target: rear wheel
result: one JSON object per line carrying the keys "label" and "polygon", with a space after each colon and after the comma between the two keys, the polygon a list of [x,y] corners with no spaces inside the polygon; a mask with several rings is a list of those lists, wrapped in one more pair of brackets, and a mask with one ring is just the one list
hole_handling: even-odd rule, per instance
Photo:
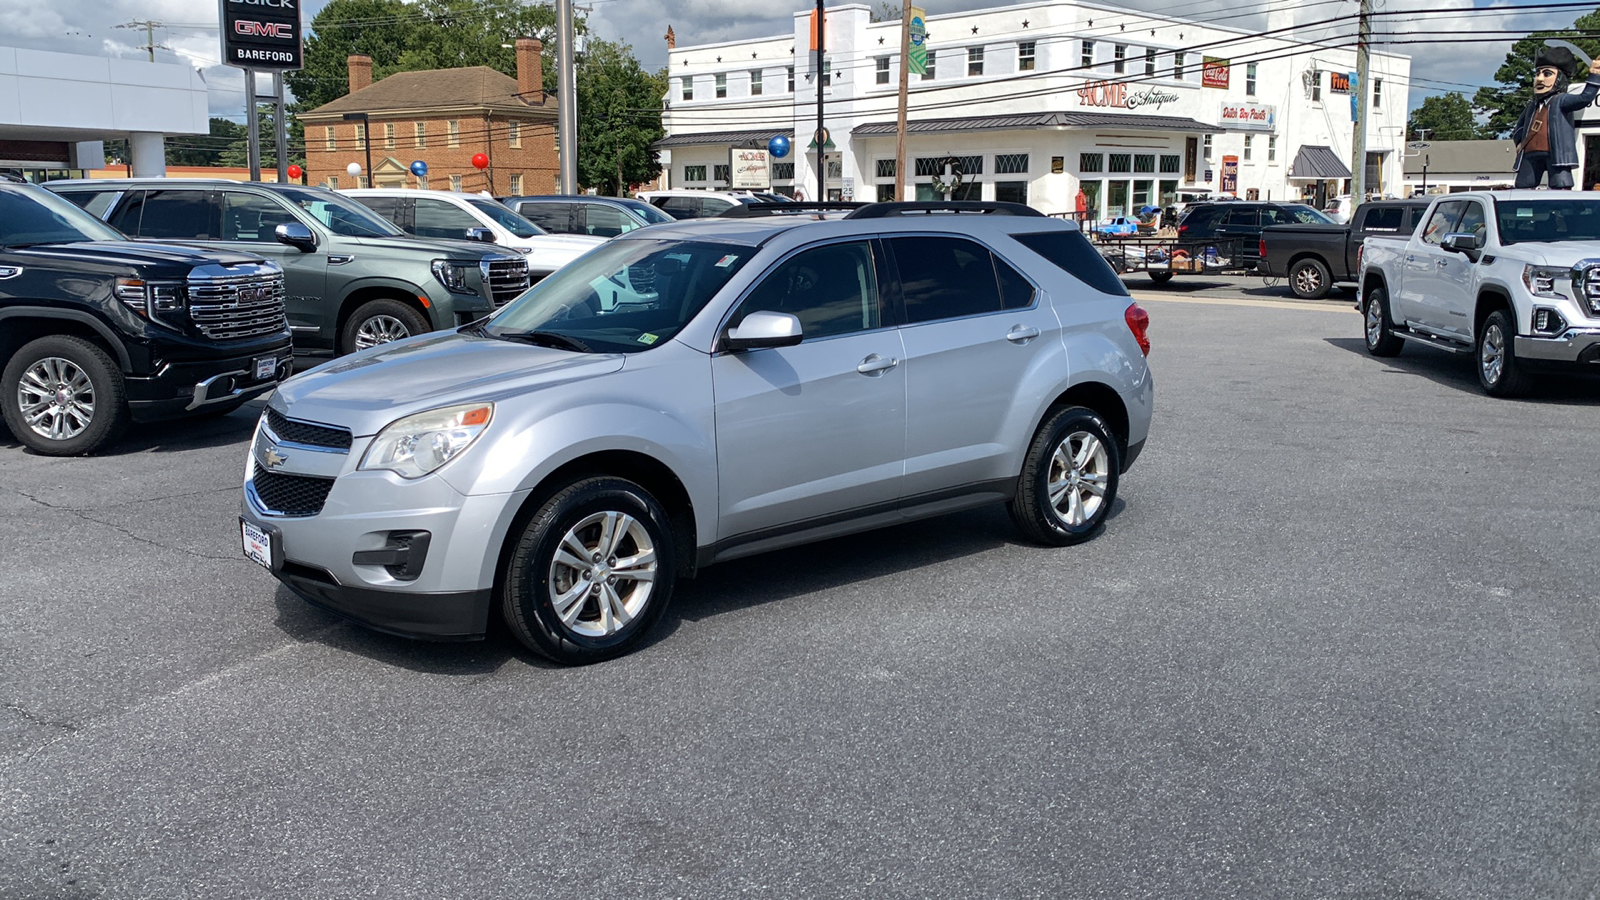
{"label": "rear wheel", "polygon": [[18,350],[0,374],[0,411],[14,436],[27,447],[44,455],[65,456],[91,453],[116,439],[129,420],[124,381],[116,364],[102,348],[85,339],[64,334],[35,339]]}
{"label": "rear wheel", "polygon": [[341,334],[340,349],[342,353],[349,353],[430,331],[429,325],[422,315],[405,303],[392,299],[377,299],[363,304],[352,313]]}
{"label": "rear wheel", "polygon": [[1167,272],[1152,271],[1148,273],[1152,281],[1157,284],[1164,284],[1170,281],[1173,277],[1173,273]]}
{"label": "rear wheel", "polygon": [[1515,329],[1509,311],[1497,310],[1489,315],[1479,330],[1476,353],[1480,383],[1487,394],[1497,397],[1515,397],[1525,392],[1529,379],[1515,356],[1514,345]]}
{"label": "rear wheel", "polygon": [[1305,299],[1322,299],[1328,295],[1331,285],[1331,275],[1326,265],[1316,258],[1307,258],[1297,262],[1290,268],[1289,281],[1291,289],[1296,296]]}
{"label": "rear wheel", "polygon": [[1020,531],[1040,543],[1062,546],[1087,540],[1103,523],[1114,503],[1120,475],[1120,452],[1108,426],[1096,412],[1084,407],[1065,407],[1050,413],[1032,441],[1019,478],[1017,493],[1007,508]]}
{"label": "rear wheel", "polygon": [[1403,347],[1404,340],[1393,333],[1385,290],[1379,286],[1368,289],[1363,299],[1364,330],[1366,347],[1371,355],[1379,357],[1389,357],[1397,355]]}

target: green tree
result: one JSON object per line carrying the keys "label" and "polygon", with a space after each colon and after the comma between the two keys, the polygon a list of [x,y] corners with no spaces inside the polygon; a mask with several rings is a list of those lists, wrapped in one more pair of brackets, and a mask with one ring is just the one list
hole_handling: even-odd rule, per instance
{"label": "green tree", "polygon": [[[1479,112],[1487,115],[1487,123],[1481,130],[1483,137],[1504,137],[1509,135],[1532,96],[1533,62],[1547,37],[1561,37],[1580,47],[1591,56],[1600,56],[1600,38],[1564,37],[1566,32],[1537,32],[1517,41],[1494,76],[1500,87],[1481,87],[1474,95],[1473,104]],[[1588,33],[1600,32],[1600,7],[1576,20],[1571,30]],[[1581,81],[1586,75],[1580,71],[1575,80]]]}
{"label": "green tree", "polygon": [[1427,97],[1417,109],[1413,110],[1408,120],[1407,132],[1410,140],[1449,141],[1478,139],[1481,134],[1471,104],[1459,91],[1446,94]]}
{"label": "green tree", "polygon": [[221,166],[220,157],[236,142],[242,142],[246,135],[245,125],[224,118],[211,117],[209,121],[209,135],[171,135],[167,137],[165,150],[166,162],[168,166]]}
{"label": "green tree", "polygon": [[651,144],[665,135],[661,120],[661,99],[667,89],[665,69],[653,75],[642,68],[627,44],[591,39],[579,64],[576,79],[578,113],[578,179],[581,185],[599,188],[615,196],[623,196],[628,186],[654,179],[662,169]]}
{"label": "green tree", "polygon": [[[272,113],[264,107],[258,116],[258,127],[260,146],[260,164],[263,171],[275,169],[277,164]],[[216,165],[235,167],[248,167],[248,127],[243,124],[236,124],[237,134],[227,147],[219,152]],[[287,137],[288,163],[304,164],[303,127],[298,138],[294,126],[298,124],[291,119],[291,126]]]}

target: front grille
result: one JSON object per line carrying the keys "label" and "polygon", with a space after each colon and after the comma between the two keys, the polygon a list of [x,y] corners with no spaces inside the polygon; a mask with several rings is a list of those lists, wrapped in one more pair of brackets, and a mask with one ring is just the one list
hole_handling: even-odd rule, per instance
{"label": "front grille", "polygon": [[285,474],[263,469],[259,464],[252,464],[252,484],[257,495],[268,512],[285,516],[313,516],[320,513],[335,479]]}
{"label": "front grille", "polygon": [[332,449],[349,450],[352,445],[352,435],[348,430],[326,426],[290,420],[274,409],[267,409],[267,426],[282,441]]}
{"label": "front grille", "polygon": [[279,273],[219,277],[197,276],[189,278],[188,287],[191,319],[203,335],[214,340],[237,340],[273,334],[286,328],[284,276]]}
{"label": "front grille", "polygon": [[1578,276],[1574,279],[1574,283],[1577,287],[1578,299],[1584,302],[1589,313],[1593,315],[1600,315],[1600,266],[1588,266],[1580,269]]}
{"label": "front grille", "polygon": [[486,260],[482,264],[483,279],[493,305],[498,308],[518,296],[530,286],[529,266],[525,258],[495,258]]}

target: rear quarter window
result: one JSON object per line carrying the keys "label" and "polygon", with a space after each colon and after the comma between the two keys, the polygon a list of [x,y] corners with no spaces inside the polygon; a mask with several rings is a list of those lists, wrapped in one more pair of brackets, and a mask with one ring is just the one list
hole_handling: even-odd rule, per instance
{"label": "rear quarter window", "polygon": [[1048,232],[1012,235],[1013,239],[1069,274],[1095,289],[1113,295],[1128,296],[1128,291],[1111,267],[1089,243],[1082,233],[1074,230],[1061,230]]}

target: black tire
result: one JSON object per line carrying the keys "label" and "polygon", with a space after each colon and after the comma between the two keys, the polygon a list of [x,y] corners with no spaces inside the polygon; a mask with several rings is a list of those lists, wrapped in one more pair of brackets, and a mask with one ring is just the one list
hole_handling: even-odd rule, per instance
{"label": "black tire", "polygon": [[[676,574],[676,550],[666,514],[657,501],[639,485],[614,477],[592,477],[573,483],[547,500],[528,524],[515,546],[508,567],[502,601],[504,616],[513,633],[530,649],[558,663],[579,665],[604,661],[629,653],[647,636],[670,602]],[[585,570],[558,562],[557,555],[570,533],[592,551],[606,551],[603,526],[594,519],[607,513],[621,513],[640,528],[636,533],[631,526],[609,546],[609,551],[640,551],[647,540],[654,554],[648,580],[613,574],[611,567],[620,556],[604,555]],[[621,609],[631,617],[619,626],[605,617],[613,609]],[[557,610],[555,595],[574,598],[565,610]],[[626,596],[612,588],[629,585]],[[644,575],[645,565],[631,568]]]}
{"label": "black tire", "polygon": [[1156,284],[1164,284],[1170,281],[1173,277],[1173,273],[1167,272],[1152,271],[1148,273],[1152,281]]}
{"label": "black tire", "polygon": [[[35,339],[19,349],[0,374],[0,411],[16,440],[38,453],[55,457],[89,454],[114,441],[126,427],[129,417],[124,380],[114,360],[100,346],[77,336],[57,335]],[[67,393],[57,396],[67,402],[65,408],[52,403],[53,414],[34,405],[51,395],[42,394],[48,380]],[[22,394],[26,391],[33,400],[30,411],[44,411],[47,417],[37,422],[45,432],[55,431],[61,438],[37,431],[27,423]]]}
{"label": "black tire", "polygon": [[1324,299],[1331,289],[1331,274],[1328,268],[1321,260],[1314,258],[1306,258],[1295,263],[1290,269],[1288,275],[1289,284],[1294,295],[1303,299]]}
{"label": "black tire", "polygon": [[1377,357],[1390,357],[1398,355],[1404,346],[1404,339],[1394,334],[1386,293],[1384,287],[1374,286],[1366,291],[1363,297],[1363,320],[1365,345],[1370,355]]}
{"label": "black tire", "polygon": [[1492,312],[1480,326],[1475,344],[1475,357],[1480,383],[1484,391],[1491,396],[1505,398],[1521,396],[1527,391],[1530,380],[1515,356],[1514,343],[1516,332],[1515,325],[1510,313],[1503,309]]}
{"label": "black tire", "polygon": [[397,300],[384,298],[370,301],[357,308],[350,316],[341,332],[340,341],[340,353],[350,353],[383,343],[428,332],[432,329],[425,318],[409,305]]}
{"label": "black tire", "polygon": [[[1019,479],[1017,494],[1007,507],[1014,522],[1027,537],[1047,545],[1064,546],[1088,540],[1104,522],[1115,501],[1120,475],[1120,449],[1104,419],[1086,407],[1061,407],[1048,413],[1029,447]],[[1079,511],[1081,521],[1072,522],[1074,505]],[[1057,486],[1057,496],[1052,498],[1052,482]]]}

